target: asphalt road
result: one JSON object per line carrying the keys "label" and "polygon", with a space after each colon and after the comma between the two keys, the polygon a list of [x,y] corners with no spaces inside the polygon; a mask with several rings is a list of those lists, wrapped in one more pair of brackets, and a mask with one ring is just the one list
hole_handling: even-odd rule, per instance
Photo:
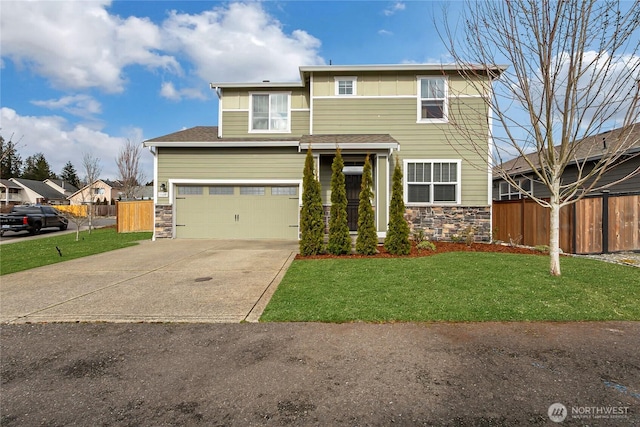
{"label": "asphalt road", "polygon": [[[64,231],[61,231],[57,228],[48,228],[42,229],[38,235],[31,236],[27,231],[16,232],[8,231],[2,236],[0,236],[0,245],[14,242],[30,240],[48,237],[56,234],[71,233],[75,233],[77,228],[73,222],[69,222],[68,229]],[[93,220],[93,226],[97,228],[114,225],[116,224],[116,218],[106,218],[100,217]],[[81,230],[85,230],[87,226],[82,226]]]}

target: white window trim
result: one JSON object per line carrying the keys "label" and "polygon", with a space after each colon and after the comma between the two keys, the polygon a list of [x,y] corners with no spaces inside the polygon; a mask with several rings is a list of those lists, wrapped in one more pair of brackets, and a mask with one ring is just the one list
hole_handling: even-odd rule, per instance
{"label": "white window trim", "polygon": [[[258,133],[262,134],[267,133],[279,134],[286,133],[291,133],[292,112],[291,105],[291,92],[279,91],[270,91],[268,92],[249,92],[249,109],[248,113],[249,118],[248,125],[248,133]],[[255,130],[252,128],[253,124],[253,95],[282,95],[287,95],[287,107],[288,115],[287,130],[281,130],[261,129]],[[270,97],[269,98],[269,114],[271,107]],[[268,123],[269,127],[271,118],[269,115]]]}
{"label": "white window trim", "polygon": [[[406,206],[417,206],[460,205],[461,203],[462,188],[461,171],[461,159],[403,159],[403,185],[404,201]],[[430,202],[408,202],[408,163],[454,163],[457,165],[456,170],[456,183],[452,182],[448,184],[455,184],[457,188],[456,191],[456,202],[434,202],[433,199],[434,194],[433,187],[434,183],[432,182],[428,184],[430,187]],[[431,167],[431,172],[433,175],[433,167]]]}
{"label": "white window trim", "polygon": [[[417,116],[417,123],[448,123],[449,89],[449,80],[447,76],[435,76],[431,75],[429,76],[417,76],[416,83],[416,88],[417,96],[416,94]],[[422,98],[421,87],[422,89],[421,80],[424,79],[444,79],[444,97],[443,114],[443,118],[436,118],[424,119],[421,112],[422,108]]]}
{"label": "white window trim", "polygon": [[[334,82],[335,88],[335,96],[340,97],[347,97],[356,96],[357,92],[357,76],[335,76],[334,78],[335,84]],[[352,94],[339,94],[339,81],[352,81],[352,90],[353,88]]]}
{"label": "white window trim", "polygon": [[[505,180],[499,182],[498,187],[499,192],[499,196],[498,200],[502,201],[503,200],[520,200],[524,198],[525,194],[514,186],[509,182]],[[529,193],[533,196],[533,182],[531,178],[523,178],[515,180],[521,188],[523,182],[529,180],[529,189],[530,187]],[[513,191],[509,191],[505,193],[502,192],[502,184],[507,184],[509,190],[515,190]],[[507,199],[502,199],[503,194],[511,196]],[[510,197],[515,194],[518,197]]]}

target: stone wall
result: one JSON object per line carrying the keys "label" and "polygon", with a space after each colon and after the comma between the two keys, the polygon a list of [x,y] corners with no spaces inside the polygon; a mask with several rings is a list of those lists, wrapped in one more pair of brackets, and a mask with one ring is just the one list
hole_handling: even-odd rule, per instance
{"label": "stone wall", "polygon": [[411,234],[421,229],[424,230],[425,237],[433,241],[439,241],[443,240],[450,241],[458,238],[465,239],[467,227],[472,227],[473,233],[473,240],[476,242],[491,242],[491,206],[475,207],[447,206],[426,206],[424,207],[407,207],[405,217],[409,223]]}
{"label": "stone wall", "polygon": [[172,232],[173,228],[173,205],[155,205],[155,238],[172,238],[173,236]]}

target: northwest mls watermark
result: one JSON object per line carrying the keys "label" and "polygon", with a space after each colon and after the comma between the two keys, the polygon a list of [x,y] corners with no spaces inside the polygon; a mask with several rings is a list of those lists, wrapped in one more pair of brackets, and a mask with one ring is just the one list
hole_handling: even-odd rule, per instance
{"label": "northwest mls watermark", "polygon": [[554,403],[548,407],[548,415],[551,421],[558,423],[560,423],[568,419],[597,420],[604,420],[602,419],[613,420],[618,419],[623,420],[629,418],[629,406],[573,406],[569,409],[561,403]]}

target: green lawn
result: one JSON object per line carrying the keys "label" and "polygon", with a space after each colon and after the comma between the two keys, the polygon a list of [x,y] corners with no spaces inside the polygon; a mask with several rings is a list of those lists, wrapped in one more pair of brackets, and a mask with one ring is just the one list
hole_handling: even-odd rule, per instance
{"label": "green lawn", "polygon": [[[127,233],[118,234],[114,228],[103,228],[93,230],[90,235],[87,230],[81,232],[79,241],[75,241],[76,233],[54,235],[50,237],[0,245],[0,275],[12,273],[64,261],[135,245],[137,241],[150,239],[153,234],[149,232]],[[59,255],[56,247],[60,248],[63,256]]]}
{"label": "green lawn", "polygon": [[640,269],[593,260],[567,257],[561,259],[562,277],[553,277],[548,274],[548,256],[486,253],[453,252],[420,258],[295,260],[263,313],[261,321],[381,322],[400,321],[517,321],[640,320]]}

